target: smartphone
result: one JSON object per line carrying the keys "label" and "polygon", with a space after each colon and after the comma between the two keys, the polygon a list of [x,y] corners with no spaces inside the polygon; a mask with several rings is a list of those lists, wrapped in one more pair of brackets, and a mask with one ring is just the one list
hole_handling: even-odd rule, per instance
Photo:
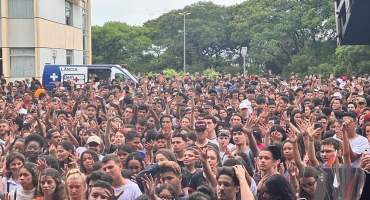
{"label": "smartphone", "polygon": [[364,153],[365,155],[365,157],[370,157],[370,151],[369,153],[366,149]]}
{"label": "smartphone", "polygon": [[322,123],[314,123],[314,129],[323,128],[323,127]]}

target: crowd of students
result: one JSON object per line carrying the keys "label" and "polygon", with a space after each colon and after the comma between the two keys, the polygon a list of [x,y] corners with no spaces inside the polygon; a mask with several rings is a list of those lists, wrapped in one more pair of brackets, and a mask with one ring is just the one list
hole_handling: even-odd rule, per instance
{"label": "crowd of students", "polygon": [[[119,82],[118,78],[106,83],[97,79],[80,87],[71,82],[57,83],[53,91],[46,91],[37,79],[8,83],[2,78],[0,90],[0,168],[2,199],[11,200],[81,200],[85,199],[134,200],[199,200],[274,199],[293,200],[301,198],[309,200],[318,199],[320,170],[348,167],[361,170],[366,176],[370,166],[370,95],[368,75],[350,77],[330,75],[327,79],[319,75],[301,77],[293,73],[287,78],[276,76],[269,71],[268,75],[259,77],[227,74],[213,79],[202,78],[197,72],[193,77],[187,74],[185,78],[160,76],[152,77],[137,75],[138,83],[129,81]],[[362,199],[370,198],[366,188],[369,184],[367,180],[358,189],[355,195]]]}

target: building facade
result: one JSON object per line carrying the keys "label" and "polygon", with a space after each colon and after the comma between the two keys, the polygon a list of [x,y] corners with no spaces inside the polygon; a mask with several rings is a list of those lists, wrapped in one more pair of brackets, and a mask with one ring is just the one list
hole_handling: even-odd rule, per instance
{"label": "building facade", "polygon": [[0,10],[1,14],[0,25],[0,73],[4,75],[9,81],[21,80],[28,78],[35,77],[41,79],[45,64],[91,64],[91,10],[90,1],[86,0],[0,0]]}

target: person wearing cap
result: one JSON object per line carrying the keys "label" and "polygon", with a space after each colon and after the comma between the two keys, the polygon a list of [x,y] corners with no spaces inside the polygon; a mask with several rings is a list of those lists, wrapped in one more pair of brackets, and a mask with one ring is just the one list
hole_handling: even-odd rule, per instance
{"label": "person wearing cap", "polygon": [[358,110],[360,110],[360,112],[367,106],[367,102],[365,98],[360,98],[358,101]]}
{"label": "person wearing cap", "polygon": [[208,93],[210,96],[211,97],[216,97],[217,95],[217,91],[214,89],[210,89],[208,92]]}
{"label": "person wearing cap", "polygon": [[246,122],[247,119],[250,113],[249,112],[249,108],[250,108],[252,107],[247,107],[249,106],[245,103],[241,103],[239,106],[239,110],[243,118],[243,123]]}
{"label": "person wearing cap", "polygon": [[[207,140],[207,132],[206,134],[208,127],[207,122],[204,120],[197,120],[194,125],[194,129],[196,137],[196,143],[195,141],[194,145],[200,147],[201,148],[205,147],[205,146],[209,145],[213,147],[218,150],[218,146],[213,143],[212,143]],[[189,145],[192,146],[194,146],[193,145]]]}
{"label": "person wearing cap", "polygon": [[227,110],[229,113],[233,112],[234,109],[233,108],[230,104],[227,108]]}
{"label": "person wearing cap", "polygon": [[97,137],[99,136],[93,135],[89,137],[86,143],[86,149],[89,150],[96,152],[99,156],[99,160],[101,161],[102,160],[104,156],[101,155],[99,151],[101,150],[101,146],[102,142],[101,138]]}
{"label": "person wearing cap", "polygon": [[187,84],[190,79],[191,81],[191,78],[189,72],[187,72],[185,77],[184,78],[184,83]]}

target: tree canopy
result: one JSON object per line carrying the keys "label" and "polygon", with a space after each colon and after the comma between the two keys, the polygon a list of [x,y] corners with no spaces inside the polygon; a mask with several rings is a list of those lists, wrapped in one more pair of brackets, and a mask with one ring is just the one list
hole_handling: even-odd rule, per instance
{"label": "tree canopy", "polygon": [[234,73],[243,72],[243,59],[241,53],[241,47],[248,47],[247,66],[248,73],[261,73],[270,69],[276,74],[287,74],[291,71],[302,74],[315,73],[332,74],[365,73],[370,63],[370,46],[337,46],[334,4],[329,0],[250,0],[233,6],[222,6],[203,1],[187,6],[180,10],[174,10],[164,14],[156,19],[148,21],[141,26],[133,26],[120,22],[108,22],[101,26],[92,26],[92,50],[94,64],[108,63],[113,64],[125,63],[131,71],[139,72],[158,72],[168,68],[180,72],[183,68],[183,51],[184,17],[178,13],[192,13],[186,16],[186,66],[187,72],[202,72],[207,69],[213,69],[222,73],[229,72]]}

